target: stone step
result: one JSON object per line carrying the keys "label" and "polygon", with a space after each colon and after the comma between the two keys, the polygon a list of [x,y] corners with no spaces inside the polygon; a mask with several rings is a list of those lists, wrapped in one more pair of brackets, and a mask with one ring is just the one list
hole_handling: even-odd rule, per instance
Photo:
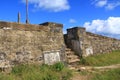
{"label": "stone step", "polygon": [[76,70],[76,68],[74,67],[67,67],[71,70]]}
{"label": "stone step", "polygon": [[81,60],[79,59],[75,59],[73,60],[68,60],[68,64],[69,63],[79,62]]}
{"label": "stone step", "polygon": [[68,65],[68,68],[72,70],[75,70],[76,68],[74,66],[70,65]]}
{"label": "stone step", "polygon": [[66,53],[75,53],[72,51],[66,51]]}
{"label": "stone step", "polygon": [[64,51],[67,53],[72,53],[72,51]]}
{"label": "stone step", "polygon": [[66,48],[65,51],[71,51],[71,49],[70,48]]}
{"label": "stone step", "polygon": [[79,70],[78,67],[69,65],[68,67],[69,69],[78,71]]}
{"label": "stone step", "polygon": [[66,56],[67,55],[76,54],[72,51],[67,52],[69,51],[65,52]]}
{"label": "stone step", "polygon": [[75,55],[70,55],[66,57],[69,59],[79,59],[79,57]]}
{"label": "stone step", "polygon": [[68,64],[68,65],[73,66],[74,66],[74,67],[79,65],[79,61],[75,62],[73,62]]}
{"label": "stone step", "polygon": [[75,64],[78,64],[79,60],[80,62],[79,56],[75,55],[75,53],[71,50],[72,49],[66,48],[66,52],[65,52],[67,60],[68,65],[72,67],[69,68],[73,69],[71,68],[75,68],[72,66],[75,66]]}

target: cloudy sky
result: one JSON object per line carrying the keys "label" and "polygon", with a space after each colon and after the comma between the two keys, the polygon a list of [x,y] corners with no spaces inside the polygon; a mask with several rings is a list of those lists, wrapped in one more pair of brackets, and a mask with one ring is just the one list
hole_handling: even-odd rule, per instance
{"label": "cloudy sky", "polygon": [[[69,28],[78,26],[85,27],[87,31],[100,34],[109,36],[113,37],[118,38],[120,39],[120,0],[28,0],[29,2],[29,20],[31,24],[37,24],[45,22],[55,22],[64,24],[64,28],[63,31],[65,32],[66,29]],[[16,22],[17,20],[17,15],[19,11],[21,15],[21,22],[24,23],[25,23],[25,1],[27,0],[1,0],[0,5],[0,21],[7,21]]]}

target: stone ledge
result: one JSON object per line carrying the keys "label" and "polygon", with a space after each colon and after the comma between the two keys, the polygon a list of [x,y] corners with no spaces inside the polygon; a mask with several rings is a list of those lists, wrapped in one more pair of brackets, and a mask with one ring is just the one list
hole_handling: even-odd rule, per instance
{"label": "stone ledge", "polygon": [[52,25],[56,27],[63,27],[63,24],[52,22],[44,22],[46,23],[42,23],[38,25],[49,26],[51,26]]}

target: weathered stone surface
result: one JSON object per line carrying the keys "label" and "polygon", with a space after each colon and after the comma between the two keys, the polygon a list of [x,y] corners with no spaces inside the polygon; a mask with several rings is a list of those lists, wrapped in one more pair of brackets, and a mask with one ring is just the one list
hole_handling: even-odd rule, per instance
{"label": "weathered stone surface", "polygon": [[86,56],[95,54],[104,53],[108,53],[114,50],[120,50],[120,40],[119,40],[112,38],[107,37],[95,34],[88,32],[86,32],[85,28],[75,27],[76,28],[72,28],[67,30],[67,34],[64,35],[65,41],[66,44],[68,48],[70,48],[74,51],[80,56]]}
{"label": "weathered stone surface", "polygon": [[47,64],[52,65],[54,63],[62,61],[60,59],[60,51],[53,51],[51,52],[47,51],[45,52],[44,53],[44,60],[45,58],[44,63]]}
{"label": "weathered stone surface", "polygon": [[66,37],[63,38],[65,38],[65,42],[67,46],[68,47],[72,49],[72,50],[76,52],[77,55],[82,56],[84,52],[85,38],[86,37],[85,34],[86,36],[85,29],[86,28],[82,28],[77,27],[73,28],[67,29],[67,33]]}
{"label": "weathered stone surface", "polygon": [[0,60],[4,60],[6,58],[6,54],[4,52],[0,52]]}
{"label": "weathered stone surface", "polygon": [[1,52],[0,53],[0,71],[4,71],[12,66],[10,61],[6,59],[8,58],[7,57],[5,53]]}
{"label": "weathered stone surface", "polygon": [[[61,54],[65,54],[64,53],[60,53],[58,59],[51,59],[50,63],[48,63],[46,57],[44,57],[44,52],[47,51],[51,54],[51,52],[53,56],[54,54],[53,58],[56,56],[54,55],[58,55],[58,52],[52,52],[58,50],[61,52],[63,47],[65,46],[64,41],[62,30],[63,25],[62,24],[52,23],[49,22],[38,25],[24,24],[13,23],[7,22],[0,22],[0,52],[2,52],[0,55],[0,59],[4,59],[3,58],[4,55],[2,53],[5,53],[8,61],[12,61],[14,64],[19,63],[23,63],[38,62],[40,64],[45,62],[45,63],[49,64],[53,64],[54,62],[61,61],[62,61]],[[59,59],[60,57],[60,60]]]}
{"label": "weathered stone surface", "polygon": [[93,55],[93,49],[91,45],[90,47],[86,48],[86,56],[91,55]]}
{"label": "weathered stone surface", "polygon": [[[49,64],[51,64],[50,65],[60,61],[66,61],[68,57],[70,61],[70,62],[74,63],[74,62],[79,60],[79,57],[77,57],[73,54],[77,54],[79,56],[86,56],[95,54],[102,53],[110,52],[114,50],[120,50],[120,40],[99,35],[88,32],[86,32],[85,28],[75,27],[76,28],[71,28],[67,30],[67,34],[64,35],[64,39],[63,36],[63,30],[62,32],[63,25],[61,24],[56,23],[48,22],[42,24],[36,25],[26,24],[22,24],[7,22],[0,22],[0,63],[0,68],[3,68],[12,66],[16,64],[25,63],[36,63],[43,64],[41,63]],[[68,48],[70,48],[76,53],[69,53],[73,56],[66,57],[65,50],[67,45]],[[65,47],[65,42],[66,44],[66,46]]]}

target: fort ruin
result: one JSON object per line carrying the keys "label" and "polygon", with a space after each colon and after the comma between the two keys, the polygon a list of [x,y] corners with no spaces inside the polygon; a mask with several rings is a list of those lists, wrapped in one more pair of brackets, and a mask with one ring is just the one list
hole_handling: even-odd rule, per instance
{"label": "fort ruin", "polygon": [[88,32],[87,33],[85,28],[77,27],[73,27],[75,28],[67,29],[67,34],[64,35],[66,45],[68,45],[66,46],[76,52],[77,55],[85,57],[86,56],[92,55],[94,54],[105,53],[109,53],[115,50],[120,50],[120,40],[113,38],[108,37],[99,35],[97,34],[95,34]]}
{"label": "fort ruin", "polygon": [[73,50],[71,51],[75,52],[70,54],[73,55],[70,62],[72,62],[78,61],[79,57],[83,57],[95,54],[102,53],[108,53],[114,50],[120,50],[120,40],[99,35],[88,32],[86,32],[85,28],[79,27],[77,27],[71,28],[67,30],[67,34],[63,34],[62,27],[63,29],[63,24],[48,22],[37,25],[27,24],[23,24],[11,22],[0,22],[0,63],[0,68],[8,67],[13,66],[20,63],[31,63],[44,64],[48,64],[50,65],[60,61],[64,62],[68,62],[67,51]]}

